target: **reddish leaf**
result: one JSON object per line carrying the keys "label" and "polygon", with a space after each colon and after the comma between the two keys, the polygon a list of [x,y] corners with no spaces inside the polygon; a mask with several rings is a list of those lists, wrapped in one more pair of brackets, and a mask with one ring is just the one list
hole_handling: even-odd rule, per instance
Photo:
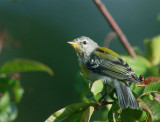
{"label": "reddish leaf", "polygon": [[160,82],[160,77],[159,77],[149,76],[151,77],[146,77],[148,78],[144,79],[143,84],[147,85],[153,82]]}

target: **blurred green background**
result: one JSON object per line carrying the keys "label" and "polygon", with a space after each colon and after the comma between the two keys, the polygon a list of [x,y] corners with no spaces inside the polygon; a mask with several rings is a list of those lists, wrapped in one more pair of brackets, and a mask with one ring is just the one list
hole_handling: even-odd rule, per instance
{"label": "blurred green background", "polygon": [[[49,117],[55,111],[69,104],[80,102],[79,96],[75,91],[74,85],[75,77],[79,69],[77,61],[77,57],[71,46],[66,43],[80,36],[87,36],[95,40],[101,46],[107,34],[112,31],[108,24],[95,5],[92,0],[21,0],[17,2],[10,0],[0,0],[0,28],[5,28],[7,35],[7,43],[0,55],[0,64],[8,60],[16,58],[26,58],[42,62],[52,68],[55,74],[52,78],[46,73],[34,72],[36,73],[23,73],[21,77],[21,83],[25,90],[22,100],[18,105],[18,109],[19,113],[16,122],[36,122],[43,121]],[[152,0],[136,0],[132,1],[126,0],[103,0],[108,9],[127,37],[132,46],[139,46],[143,51],[144,49],[143,40],[147,38],[151,38],[158,35],[160,32],[160,23],[157,22],[157,16],[160,11],[160,1],[158,0],[150,1]],[[124,48],[116,38],[110,44],[109,48],[110,48],[120,54],[126,53]]]}

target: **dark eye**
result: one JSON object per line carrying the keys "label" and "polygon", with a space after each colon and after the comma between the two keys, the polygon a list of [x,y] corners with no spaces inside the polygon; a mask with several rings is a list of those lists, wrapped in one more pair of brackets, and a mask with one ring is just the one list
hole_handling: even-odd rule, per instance
{"label": "dark eye", "polygon": [[87,42],[85,41],[83,41],[83,44],[87,44]]}

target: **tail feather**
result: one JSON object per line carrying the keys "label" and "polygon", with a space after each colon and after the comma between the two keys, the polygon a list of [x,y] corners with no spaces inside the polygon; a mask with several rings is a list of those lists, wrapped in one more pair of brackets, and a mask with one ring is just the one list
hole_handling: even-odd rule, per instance
{"label": "tail feather", "polygon": [[128,103],[129,101],[128,105],[131,107],[129,108],[136,109],[140,106],[139,105],[137,101],[133,95],[129,87],[127,85],[126,87],[128,94],[128,100],[129,98]]}
{"label": "tail feather", "polygon": [[130,86],[123,85],[117,82],[115,84],[116,92],[117,90],[118,101],[121,108],[124,109],[128,107],[128,106],[133,109],[137,109],[139,106],[137,101],[133,95],[129,87]]}
{"label": "tail feather", "polygon": [[119,104],[122,109],[126,108],[128,105],[128,98],[127,100],[125,96],[127,95],[125,91],[124,93],[124,90],[119,83],[115,83],[115,86],[117,94]]}

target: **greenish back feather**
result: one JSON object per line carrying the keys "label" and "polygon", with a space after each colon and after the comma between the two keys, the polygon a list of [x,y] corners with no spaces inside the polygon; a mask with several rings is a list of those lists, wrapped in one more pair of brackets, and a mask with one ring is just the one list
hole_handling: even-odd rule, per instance
{"label": "greenish back feather", "polygon": [[101,48],[97,48],[91,55],[91,59],[87,62],[87,68],[91,70],[96,73],[106,76],[109,76],[116,79],[127,81],[136,82],[140,82],[138,78],[132,70],[128,65],[128,64],[121,59],[118,54],[109,49],[103,47],[99,47]]}
{"label": "greenish back feather", "polygon": [[109,54],[116,57],[119,57],[119,55],[113,51],[105,47],[99,47],[98,49],[102,51],[106,54]]}

